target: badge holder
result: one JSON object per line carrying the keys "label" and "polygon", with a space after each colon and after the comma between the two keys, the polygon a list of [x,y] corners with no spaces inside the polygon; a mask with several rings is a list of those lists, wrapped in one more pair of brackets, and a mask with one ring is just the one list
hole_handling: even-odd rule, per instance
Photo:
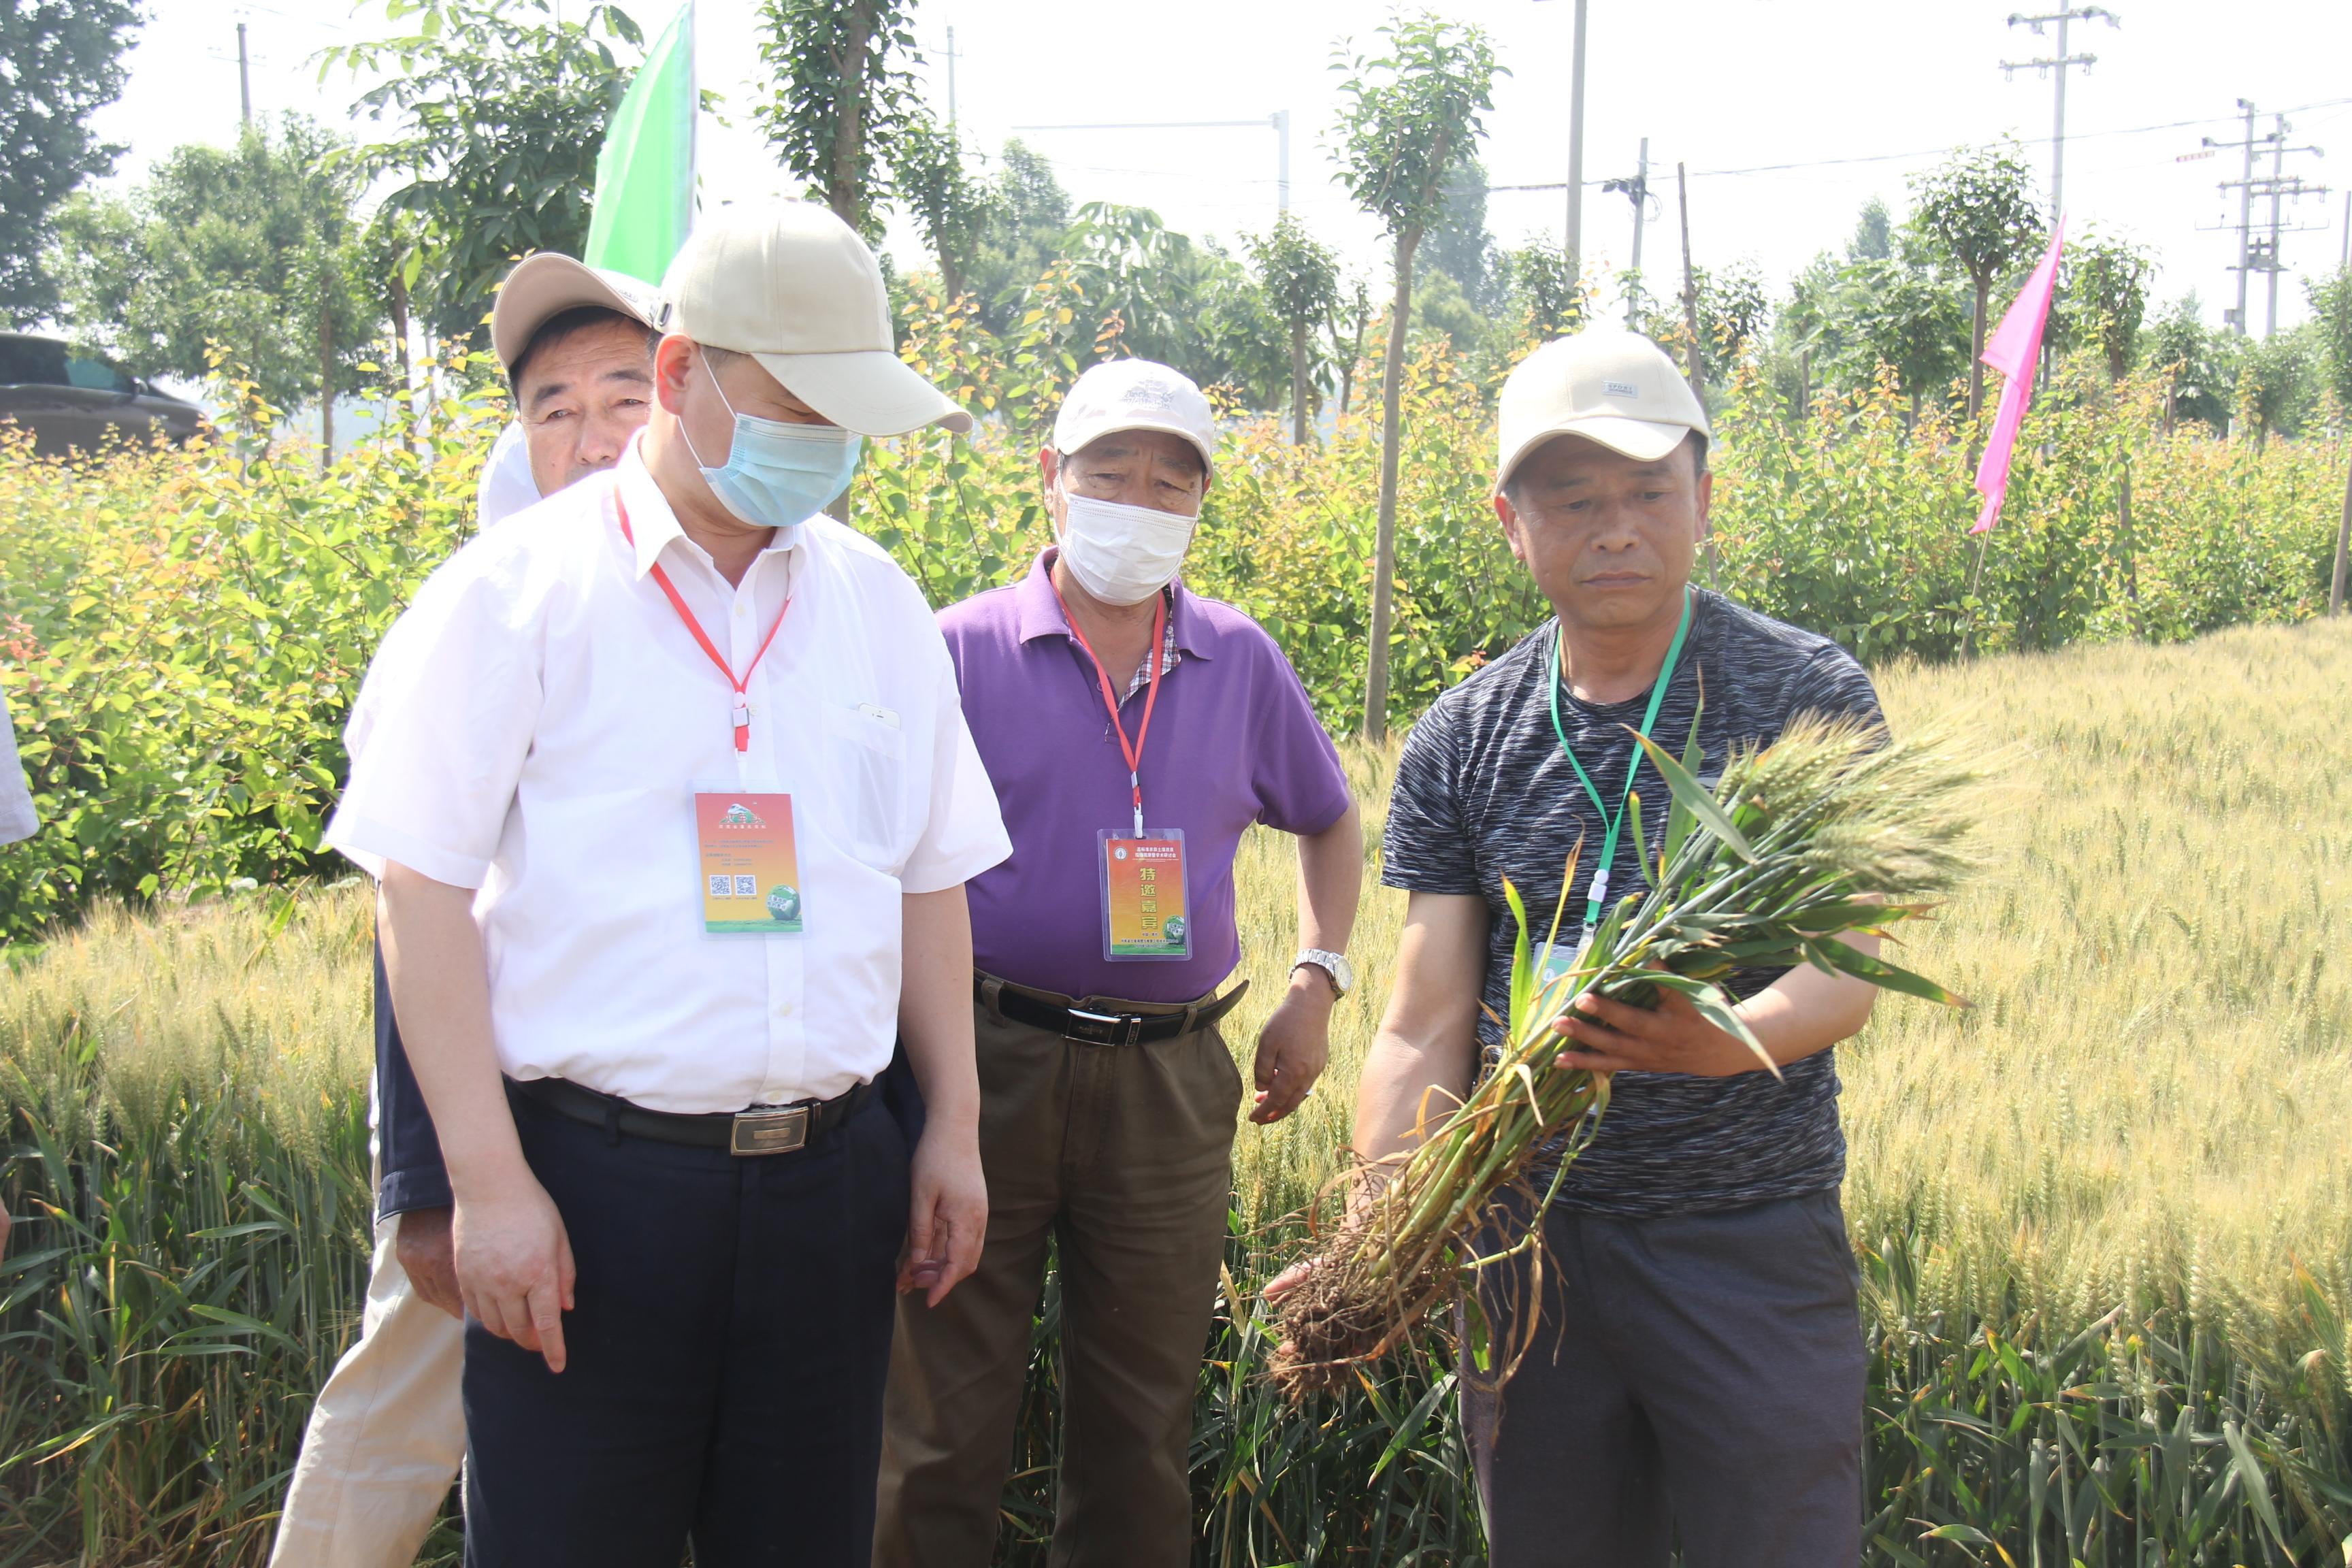
{"label": "badge holder", "polygon": [[796,853],[792,796],[784,793],[749,791],[712,783],[695,784],[692,794],[698,847],[698,883],[704,935],[774,938],[802,935],[804,930],[804,912]]}
{"label": "badge holder", "polygon": [[1125,834],[1117,829],[1102,829],[1097,832],[1099,879],[1104,917],[1104,955],[1107,960],[1185,960],[1191,956],[1191,932],[1186,879],[1184,835],[1181,828]]}

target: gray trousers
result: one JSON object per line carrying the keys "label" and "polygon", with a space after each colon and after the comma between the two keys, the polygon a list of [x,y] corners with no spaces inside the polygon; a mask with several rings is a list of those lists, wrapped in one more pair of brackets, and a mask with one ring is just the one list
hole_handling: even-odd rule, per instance
{"label": "gray trousers", "polygon": [[[1643,1220],[1612,1219],[1555,1206],[1549,1217],[1538,1334],[1512,1379],[1497,1393],[1464,1363],[1463,1415],[1475,1466],[1494,1568],[1664,1568],[1677,1547],[1685,1568],[1845,1568],[1860,1562],[1863,1420],[1866,1363],[1857,1309],[1858,1278],[1835,1190],[1733,1210]],[[1492,1268],[1480,1292],[1498,1341],[1505,1341],[1528,1298],[1532,1269],[1525,1258]]]}

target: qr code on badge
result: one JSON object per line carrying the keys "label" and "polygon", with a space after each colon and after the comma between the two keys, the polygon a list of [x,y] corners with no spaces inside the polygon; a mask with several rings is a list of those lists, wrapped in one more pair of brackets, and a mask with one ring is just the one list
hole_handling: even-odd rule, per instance
{"label": "qr code on badge", "polygon": [[733,877],[733,891],[735,896],[740,898],[758,898],[757,877],[740,874]]}
{"label": "qr code on badge", "polygon": [[724,899],[731,896],[735,879],[729,874],[716,873],[709,875],[709,895],[713,898]]}

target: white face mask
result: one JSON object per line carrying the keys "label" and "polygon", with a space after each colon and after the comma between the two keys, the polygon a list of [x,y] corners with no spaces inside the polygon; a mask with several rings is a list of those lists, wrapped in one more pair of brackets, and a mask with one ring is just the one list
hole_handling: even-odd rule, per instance
{"label": "white face mask", "polygon": [[1107,501],[1066,494],[1060,557],[1087,593],[1107,605],[1120,606],[1142,603],[1167,586],[1178,574],[1199,519],[1145,507]]}

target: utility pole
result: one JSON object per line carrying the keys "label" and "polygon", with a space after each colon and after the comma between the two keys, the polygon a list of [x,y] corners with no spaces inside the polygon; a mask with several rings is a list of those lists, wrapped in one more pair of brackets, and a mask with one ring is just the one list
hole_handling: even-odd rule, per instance
{"label": "utility pole", "polygon": [[241,112],[241,126],[249,127],[252,120],[247,46],[247,27],[245,22],[236,23]]}
{"label": "utility pole", "polygon": [[955,39],[955,28],[950,25],[946,29],[947,45],[945,54],[947,72],[947,92],[949,114],[949,128],[952,133],[957,126],[956,62],[958,56]]}
{"label": "utility pole", "polygon": [[2238,182],[2222,181],[2220,187],[2225,193],[2233,186],[2241,192],[2238,220],[2239,258],[2233,269],[2237,274],[2236,308],[2224,313],[2226,321],[2242,339],[2247,335],[2247,299],[2249,276],[2254,266],[2252,240],[2252,193],[2254,185],[2253,163],[2255,149],[2270,138],[2258,138],[2254,132],[2255,107],[2251,100],[2238,100],[2237,106],[2244,117],[2244,137],[2234,142],[2219,142],[2210,136],[2200,139],[2201,147],[2214,150],[2241,149],[2243,153],[2243,171]]}
{"label": "utility pole", "polygon": [[1570,135],[1567,181],[1564,254],[1570,284],[1580,283],[1581,275],[1581,199],[1583,162],[1585,80],[1588,0],[1573,0]]}
{"label": "utility pole", "polygon": [[2048,23],[2056,25],[2056,51],[2053,57],[2000,65],[2006,77],[2027,68],[2055,76],[2055,85],[2051,183],[2051,221],[2054,228],[2063,214],[2063,168],[2067,79],[2070,70],[2077,66],[2087,71],[2098,58],[2090,54],[2069,54],[2069,26],[2074,21],[2104,20],[2112,27],[2120,27],[2118,16],[2096,5],[2074,6],[2062,1],[2059,11],[2042,16],[2011,15],[2007,20],[2010,26],[2024,25],[2039,37]]}
{"label": "utility pole", "polygon": [[[2238,179],[2220,182],[2220,190],[2238,192],[2239,260],[2233,269],[2237,274],[2236,307],[2225,315],[2239,337],[2250,335],[2249,286],[2252,273],[2267,273],[2265,340],[2275,331],[2281,235],[2286,231],[2282,205],[2284,199],[2327,195],[2327,187],[2311,184],[2284,172],[2284,156],[2302,153],[2325,156],[2318,146],[2288,146],[2287,134],[2293,126],[2283,115],[2274,114],[2273,132],[2258,135],[2254,130],[2255,109],[2250,101],[2237,101],[2244,116],[2244,134],[2239,141],[2223,142],[2208,137],[2201,142],[2206,148],[2240,150],[2243,158],[2243,172]],[[2258,197],[2269,201],[2267,233],[2258,236],[2254,233],[2253,204]],[[2267,147],[2273,153],[2273,168],[2267,174],[2255,174],[2257,150]]]}
{"label": "utility pole", "polygon": [[1626,324],[1630,330],[1638,330],[1642,289],[1641,276],[1643,233],[1649,193],[1647,183],[1648,161],[1647,155],[1648,139],[1644,136],[1640,142],[1637,174],[1630,179],[1612,179],[1603,183],[1603,191],[1626,195],[1633,205],[1633,229],[1629,276],[1631,280],[1626,298]]}

